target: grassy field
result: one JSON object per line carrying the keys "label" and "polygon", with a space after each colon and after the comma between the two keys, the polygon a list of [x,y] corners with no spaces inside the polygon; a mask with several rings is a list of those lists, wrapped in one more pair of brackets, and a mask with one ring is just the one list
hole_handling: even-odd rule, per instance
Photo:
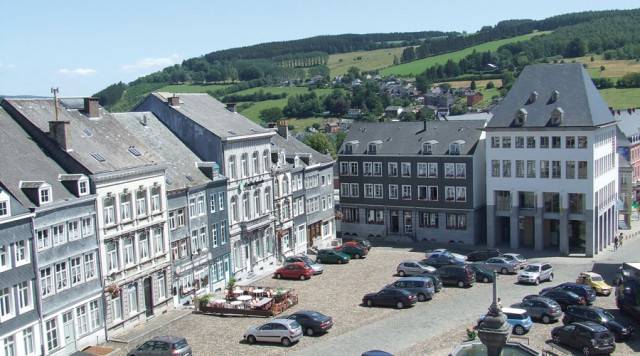
{"label": "grassy field", "polygon": [[282,109],[286,106],[288,98],[282,98],[284,99],[270,100],[252,103],[247,109],[240,111],[240,113],[255,122],[261,124],[262,122],[259,115],[262,110],[273,107],[278,107]]}
{"label": "grassy field", "polygon": [[231,83],[229,84],[179,84],[167,85],[161,88],[159,91],[174,93],[204,93],[210,91],[214,91],[219,89],[223,89],[232,85]]}
{"label": "grassy field", "polygon": [[[610,78],[614,79],[619,78],[629,73],[636,72],[640,72],[640,62],[633,60],[606,60],[599,56],[594,56],[594,60],[592,63],[590,55],[583,57],[577,58],[577,61],[581,63],[587,64],[587,70],[593,78]],[[605,67],[604,71],[600,70],[601,66]]]}
{"label": "grassy field", "polygon": [[[257,123],[262,123],[259,115],[262,110],[273,107],[278,107],[282,109],[285,107],[288,101],[288,97],[274,100],[269,100],[251,103],[251,106],[239,112]],[[308,93],[308,89],[305,87],[261,87],[257,88],[253,88],[233,93],[240,95],[244,95],[253,93],[259,90],[263,90],[264,92],[277,94],[286,93],[288,96],[297,95]],[[331,93],[334,89],[314,89],[313,91],[320,97],[326,96]]]}
{"label": "grassy field", "polygon": [[419,74],[429,67],[438,64],[444,64],[450,59],[457,61],[472,53],[474,50],[478,52],[493,51],[503,45],[515,42],[524,41],[536,36],[547,33],[548,32],[536,32],[530,34],[499,40],[493,41],[470,47],[457,51],[434,56],[399,65],[389,67],[380,71],[382,75],[413,76]]}
{"label": "grassy field", "polygon": [[[486,87],[487,82],[493,82],[497,88],[502,86],[502,80],[500,79],[491,79],[489,80],[477,80],[476,83],[478,89],[482,89]],[[470,86],[471,81],[450,81],[445,83],[450,84],[452,88],[465,88]],[[438,84],[434,84],[436,85],[440,84],[439,82]]]}
{"label": "grassy field", "polygon": [[612,88],[608,89],[599,90],[601,94],[610,107],[617,109],[637,108],[640,107],[640,88],[633,88],[623,89]]}
{"label": "grassy field", "polygon": [[401,58],[402,51],[406,47],[399,47],[395,48],[391,48],[368,51],[361,51],[335,54],[329,55],[328,65],[331,77],[345,74],[350,67],[354,66],[358,67],[361,71],[369,71],[384,68],[393,65],[394,56]]}
{"label": "grassy field", "polygon": [[319,117],[311,117],[313,118],[295,119],[289,119],[288,122],[289,124],[294,126],[294,130],[298,132],[301,132],[312,126],[313,124],[317,123],[321,125],[321,129],[324,129],[324,124],[327,119]]}
{"label": "grassy field", "polygon": [[[286,93],[288,96],[293,95],[298,95],[308,93],[309,91],[307,87],[256,87],[232,93],[235,95],[245,95],[252,94],[261,90],[266,93],[279,94]],[[317,95],[322,96],[327,95],[333,91],[333,89],[314,89]]]}

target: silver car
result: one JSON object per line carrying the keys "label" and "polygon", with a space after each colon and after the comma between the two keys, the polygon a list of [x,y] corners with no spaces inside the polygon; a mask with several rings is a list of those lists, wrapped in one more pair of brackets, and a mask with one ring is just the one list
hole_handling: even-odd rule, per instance
{"label": "silver car", "polygon": [[526,258],[520,254],[512,253],[504,253],[506,254],[502,254],[498,257],[502,257],[510,261],[519,264],[519,268],[522,268],[527,265],[528,262]]}
{"label": "silver car", "polygon": [[486,260],[486,261],[474,263],[481,267],[490,271],[496,271],[502,274],[514,273],[520,268],[518,262],[510,261],[505,258],[501,256],[499,257],[494,257]]}
{"label": "silver car", "polygon": [[242,337],[250,344],[257,342],[281,343],[284,346],[289,346],[302,338],[303,334],[302,327],[297,321],[288,319],[275,319],[260,326],[250,326]]}
{"label": "silver car", "polygon": [[425,273],[433,273],[437,270],[434,267],[424,264],[419,261],[412,260],[408,260],[400,263],[397,267],[397,274],[402,277],[407,276],[419,276]]}
{"label": "silver car", "polygon": [[285,265],[288,264],[292,263],[301,262],[313,269],[313,274],[315,275],[322,274],[323,272],[323,265],[314,261],[310,258],[308,256],[302,255],[300,256],[291,256],[286,258],[285,261]]}
{"label": "silver car", "polygon": [[186,339],[182,337],[168,336],[157,336],[145,342],[129,352],[127,355],[132,356],[192,356],[192,350]]}
{"label": "silver car", "polygon": [[523,269],[518,272],[517,278],[519,283],[530,283],[538,285],[541,281],[552,281],[554,277],[553,273],[553,269],[551,265],[547,263],[534,263],[528,265]]}

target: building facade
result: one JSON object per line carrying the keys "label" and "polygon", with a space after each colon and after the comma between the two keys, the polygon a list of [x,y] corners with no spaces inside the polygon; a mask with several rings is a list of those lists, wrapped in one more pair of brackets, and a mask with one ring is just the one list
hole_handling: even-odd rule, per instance
{"label": "building facade", "polygon": [[338,153],[342,236],[353,235],[366,238],[407,237],[413,240],[423,240],[472,244],[484,241],[484,136],[481,131],[485,123],[479,120],[460,121],[440,121],[372,123],[357,123],[353,125]]}
{"label": "building facade", "polygon": [[601,251],[612,241],[617,229],[617,215],[616,211],[618,170],[616,150],[616,129],[612,114],[580,64],[561,65],[533,65],[525,68],[507,96],[496,109],[486,128],[487,154],[486,182],[487,202],[487,242],[490,247],[506,245],[513,249],[527,248],[555,250],[565,254],[574,253],[591,256]]}

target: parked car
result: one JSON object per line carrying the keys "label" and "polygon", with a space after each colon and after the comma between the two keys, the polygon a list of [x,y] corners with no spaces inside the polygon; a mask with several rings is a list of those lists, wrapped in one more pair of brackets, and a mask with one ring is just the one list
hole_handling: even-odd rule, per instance
{"label": "parked car", "polygon": [[502,274],[516,273],[519,269],[519,265],[517,262],[511,261],[505,258],[501,257],[494,257],[482,262],[475,262],[474,264],[490,271],[496,271]]}
{"label": "parked car", "polygon": [[446,249],[436,249],[429,252],[426,252],[425,257],[428,258],[432,256],[440,256],[451,257],[459,261],[463,262],[467,260],[467,256],[461,254],[453,253]]}
{"label": "parked car", "polygon": [[621,341],[629,338],[634,331],[631,325],[619,319],[617,319],[610,313],[602,308],[587,306],[569,306],[566,311],[563,320],[563,324],[569,324],[578,321],[590,321],[605,326],[614,336],[616,341]]}
{"label": "parked car", "polygon": [[464,265],[451,265],[447,266],[444,266],[438,269],[436,273],[441,279],[444,284],[455,285],[461,288],[464,287],[469,287],[473,285],[475,280],[475,274],[472,269],[468,266]]}
{"label": "parked car", "polygon": [[323,265],[318,263],[317,263],[307,256],[302,255],[300,256],[291,256],[286,258],[285,260],[285,264],[295,263],[299,262],[303,263],[313,269],[314,275],[321,274],[323,273]]}
{"label": "parked car", "polygon": [[547,290],[540,291],[540,296],[552,299],[558,303],[563,311],[570,305],[582,305],[586,304],[585,298],[581,297],[572,291],[560,289],[551,289]]}
{"label": "parked car", "polygon": [[403,277],[388,285],[384,288],[398,289],[402,289],[417,295],[418,301],[423,302],[432,299],[435,293],[434,284],[430,278],[418,277]]}
{"label": "parked car", "polygon": [[479,250],[473,251],[468,254],[467,255],[467,261],[469,262],[473,262],[484,261],[488,259],[493,257],[497,257],[501,254],[500,250],[494,249],[488,249],[486,250]]}
{"label": "parked car", "polygon": [[192,348],[184,337],[166,336],[157,336],[140,345],[133,350],[129,351],[128,356],[190,356],[192,355]]}
{"label": "parked car", "polygon": [[551,265],[547,263],[534,263],[528,265],[523,269],[518,272],[517,279],[519,283],[532,283],[536,285],[543,281],[553,281],[554,276],[553,269]]}
{"label": "parked car", "polygon": [[386,288],[376,293],[370,293],[365,295],[362,300],[364,305],[369,307],[376,306],[392,306],[399,309],[411,306],[417,302],[417,298],[416,295],[405,290],[401,289],[386,289]]}
{"label": "parked car", "polygon": [[464,262],[451,256],[439,255],[432,255],[421,261],[424,264],[438,268],[448,265],[464,265]]}
{"label": "parked car", "polygon": [[355,237],[348,239],[342,238],[343,243],[346,244],[355,244],[361,247],[363,247],[367,249],[367,250],[371,250],[372,246],[369,240],[365,239],[362,239]]}
{"label": "parked car", "polygon": [[432,281],[434,284],[434,288],[436,293],[439,292],[443,288],[443,284],[441,279],[438,275],[437,270],[433,272],[425,272],[420,275],[420,277],[428,278],[432,279]]}
{"label": "parked car", "polygon": [[256,342],[261,342],[280,343],[284,346],[288,346],[298,341],[303,337],[303,333],[301,325],[297,321],[288,319],[274,319],[260,326],[252,326],[248,328],[243,337],[249,344],[253,344]]}
{"label": "parked car", "polygon": [[596,297],[595,291],[589,286],[575,283],[568,282],[560,284],[554,287],[542,289],[545,291],[551,289],[561,289],[570,291],[585,299],[587,305],[591,304],[595,301]]}
{"label": "parked car", "polygon": [[494,273],[479,266],[474,264],[469,264],[468,266],[474,271],[476,278],[476,282],[478,282],[489,283],[494,281]]}
{"label": "parked car", "polygon": [[350,260],[350,256],[344,253],[331,249],[322,249],[318,251],[316,258],[316,262],[326,264],[331,263],[335,263],[339,264],[348,263]]}
{"label": "parked car", "polygon": [[520,254],[512,253],[504,253],[506,254],[501,254],[499,257],[505,258],[509,261],[516,262],[519,266],[519,268],[523,268],[528,262],[526,258]]}
{"label": "parked car", "polygon": [[397,274],[402,277],[407,276],[412,276],[421,275],[425,273],[434,273],[436,270],[436,268],[427,264],[424,264],[418,261],[411,260],[407,260],[400,263],[397,267]]}
{"label": "parked car", "polygon": [[302,310],[294,313],[288,316],[282,316],[277,319],[288,319],[297,321],[301,326],[304,332],[307,336],[311,336],[315,334],[326,333],[333,325],[333,321],[331,317],[315,311]]}
{"label": "parked car", "polygon": [[295,262],[286,265],[278,269],[274,273],[274,277],[278,279],[284,278],[305,280],[310,278],[314,273],[313,269],[302,262]]}
{"label": "parked car", "polygon": [[601,275],[593,272],[581,272],[579,276],[576,281],[577,284],[582,284],[587,285],[594,289],[597,295],[609,296],[614,288],[607,284],[604,280]]}
{"label": "parked car", "polygon": [[361,354],[361,356],[392,356],[394,355],[385,351],[379,350],[370,350]]}
{"label": "parked car", "polygon": [[584,355],[605,354],[612,354],[616,349],[614,339],[610,332],[604,326],[591,322],[577,322],[571,324],[557,327],[553,329],[551,333],[554,343],[569,346],[581,350]]}
{"label": "parked car", "polygon": [[525,309],[505,307],[501,311],[505,314],[508,323],[512,326],[512,332],[517,335],[523,335],[529,331],[533,325],[533,323],[530,317]]}
{"label": "parked car", "polygon": [[342,252],[350,256],[351,258],[356,259],[364,258],[368,254],[368,250],[366,248],[352,244],[344,244],[335,248],[336,251]]}
{"label": "parked car", "polygon": [[561,306],[554,300],[549,298],[536,295],[524,297],[519,307],[527,311],[531,318],[542,321],[543,324],[548,324],[561,318],[563,314]]}

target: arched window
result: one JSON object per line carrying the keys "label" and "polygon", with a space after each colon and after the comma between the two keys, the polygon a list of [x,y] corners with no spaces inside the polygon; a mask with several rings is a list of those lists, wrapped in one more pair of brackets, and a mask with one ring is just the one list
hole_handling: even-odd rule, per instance
{"label": "arched window", "polygon": [[283,179],[282,186],[282,191],[283,195],[285,195],[289,194],[289,181],[287,176],[285,175]]}
{"label": "arched window", "polygon": [[259,189],[256,189],[254,193],[254,206],[256,214],[256,215],[260,215],[263,213],[262,208],[260,193]]}
{"label": "arched window", "polygon": [[264,192],[264,197],[265,211],[270,211],[271,209],[271,191],[269,187],[267,187]]}
{"label": "arched window", "polygon": [[259,165],[259,155],[258,151],[254,151],[252,155],[253,174],[259,174],[261,173]]}
{"label": "arched window", "polygon": [[280,194],[280,182],[276,177],[274,180],[274,194],[277,198]]}
{"label": "arched window", "polygon": [[263,167],[265,172],[269,171],[271,165],[270,164],[269,150],[264,150],[263,153]]}
{"label": "arched window", "polygon": [[238,220],[238,205],[237,196],[233,196],[231,199],[231,219],[233,222],[237,222]]}
{"label": "arched window", "polygon": [[231,155],[229,158],[228,163],[228,171],[229,169],[228,175],[233,179],[237,179],[237,174],[236,159],[235,155]]}
{"label": "arched window", "polygon": [[248,155],[247,153],[243,153],[241,157],[241,161],[242,177],[248,177],[249,175],[248,159]]}
{"label": "arched window", "polygon": [[244,218],[245,220],[249,220],[251,216],[251,212],[249,199],[249,195],[248,193],[244,193],[243,195],[242,202],[243,206]]}

